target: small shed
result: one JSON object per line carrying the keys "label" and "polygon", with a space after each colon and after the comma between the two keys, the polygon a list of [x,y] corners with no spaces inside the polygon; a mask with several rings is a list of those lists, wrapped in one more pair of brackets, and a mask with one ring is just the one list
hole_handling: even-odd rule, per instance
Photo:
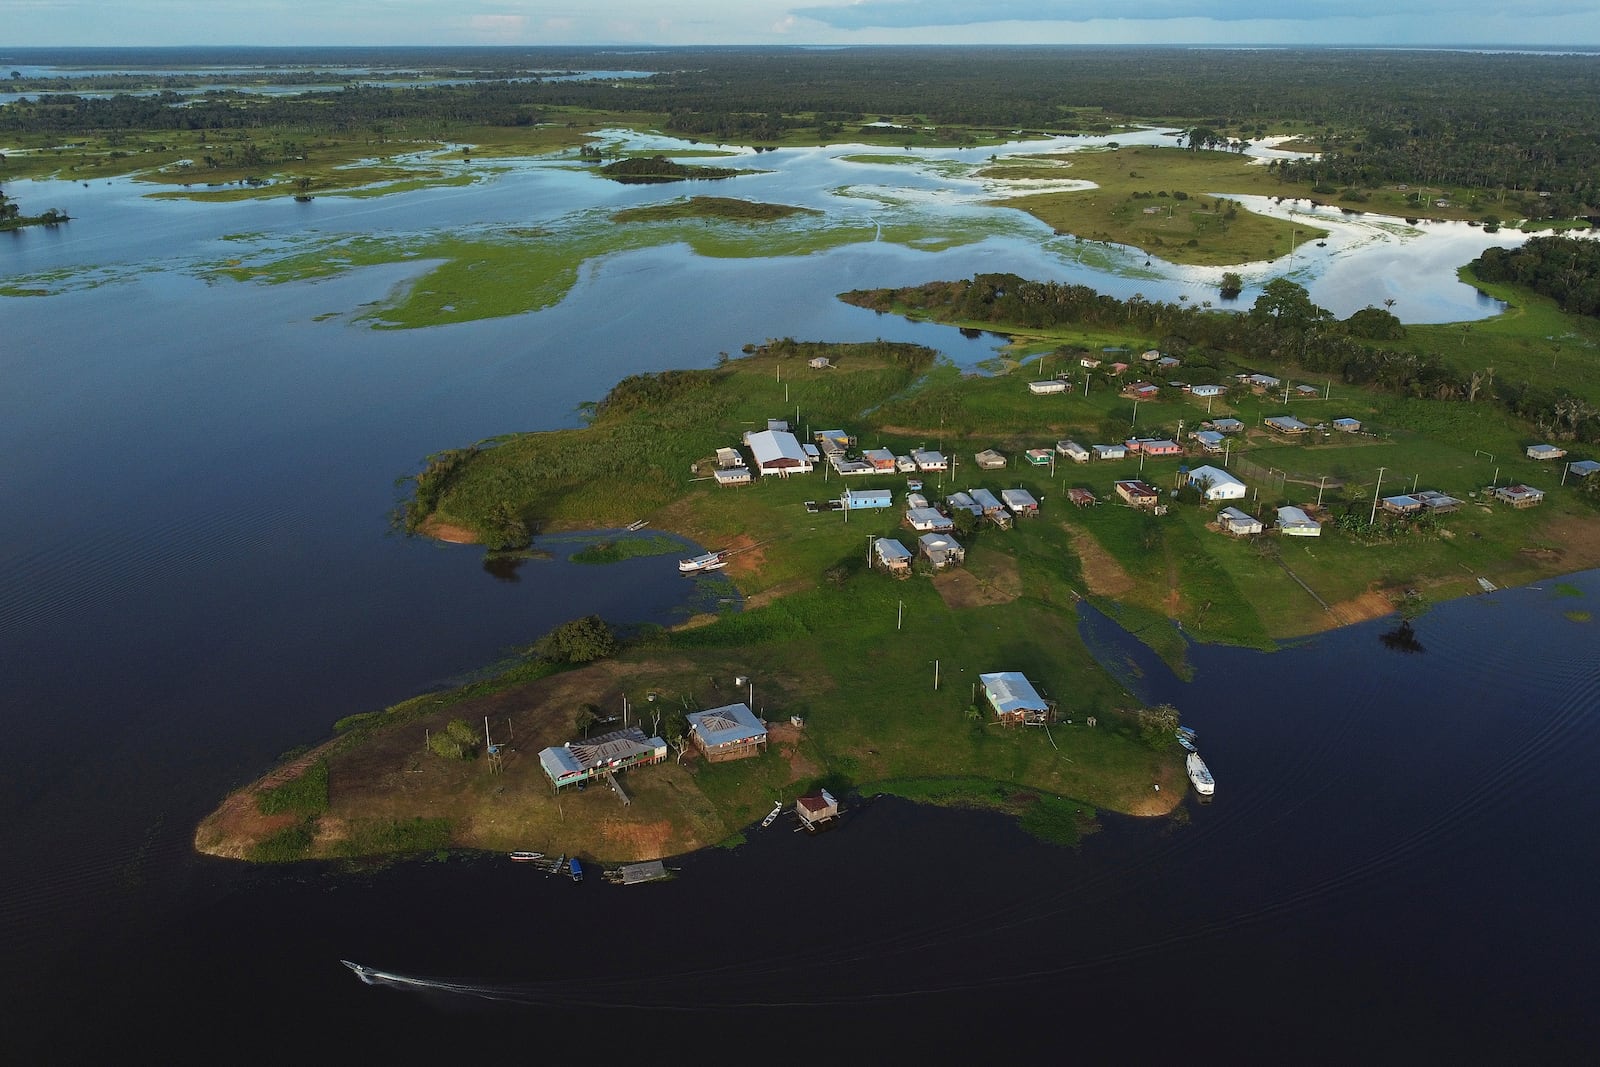
{"label": "small shed", "polygon": [[1281,534],[1289,536],[1319,537],[1321,530],[1321,525],[1310,517],[1303,509],[1293,506],[1286,506],[1278,508],[1277,528]]}
{"label": "small shed", "polygon": [[934,508],[910,508],[905,514],[905,522],[914,530],[921,532],[937,532],[954,530],[954,521]]}
{"label": "small shed", "polygon": [[1127,450],[1124,444],[1096,444],[1091,446],[1094,455],[1097,460],[1112,460],[1126,458]]}
{"label": "small shed", "polygon": [[1066,392],[1068,383],[1058,380],[1046,380],[1044,381],[1034,381],[1029,383],[1028,387],[1031,393],[1038,395],[1060,394]]}
{"label": "small shed", "polygon": [[909,455],[920,472],[943,471],[948,468],[948,460],[943,454],[935,450],[913,450]]}
{"label": "small shed", "polygon": [[1079,463],[1087,462],[1090,458],[1090,452],[1077,442],[1069,440],[1062,440],[1057,443],[1056,448],[1059,453],[1064,455]]}
{"label": "small shed", "polygon": [[1355,433],[1360,431],[1362,426],[1361,420],[1349,417],[1341,417],[1333,420],[1332,424],[1335,430],[1347,433]]}
{"label": "small shed", "polygon": [[713,709],[691,713],[687,717],[691,741],[711,763],[757,756],[765,749],[768,740],[765,726],[745,703],[741,702]]}
{"label": "small shed", "polygon": [[847,510],[880,509],[892,507],[892,490],[884,488],[877,489],[846,489],[840,499]]}
{"label": "small shed", "polygon": [[1020,517],[1037,515],[1039,508],[1038,501],[1024,488],[1011,488],[1001,490],[1001,497],[1006,507],[1014,514]]}
{"label": "small shed", "polygon": [[1007,461],[1004,455],[993,449],[986,449],[975,454],[975,461],[980,469],[998,469],[1006,467]]}
{"label": "small shed", "polygon": [[824,356],[814,357],[808,361],[808,366],[813,369],[827,369],[832,366],[828,357]]}
{"label": "small shed", "polygon": [[980,673],[979,680],[984,695],[999,721],[1010,723],[1025,723],[1043,725],[1049,721],[1053,710],[1051,704],[1042,698],[1026,677],[1019,672]]}
{"label": "small shed", "polygon": [[1246,485],[1222,469],[1207,465],[1196,468],[1189,472],[1188,479],[1189,483],[1199,488],[1207,501],[1232,500],[1244,499],[1247,491]]}
{"label": "small shed", "polygon": [[918,541],[918,553],[928,559],[936,569],[941,569],[961,563],[964,559],[964,548],[953,537],[938,533],[922,534]]}
{"label": "small shed", "polygon": [[1260,520],[1231,505],[1219,512],[1217,521],[1220,529],[1229,535],[1238,537],[1258,534],[1263,531],[1263,525]]}
{"label": "small shed", "polygon": [[1154,508],[1159,501],[1159,493],[1151,486],[1139,480],[1124,480],[1116,482],[1114,487],[1118,496],[1129,505],[1138,508]]}
{"label": "small shed", "polygon": [[1497,487],[1493,492],[1496,498],[1518,509],[1533,507],[1541,504],[1544,496],[1544,491],[1520,484]]}
{"label": "small shed", "polygon": [[902,574],[909,574],[912,557],[911,551],[894,538],[875,538],[873,545],[873,564],[891,573]]}
{"label": "small shed", "polygon": [[1551,461],[1565,457],[1568,453],[1565,449],[1546,443],[1528,445],[1526,452],[1527,458],[1542,461]]}

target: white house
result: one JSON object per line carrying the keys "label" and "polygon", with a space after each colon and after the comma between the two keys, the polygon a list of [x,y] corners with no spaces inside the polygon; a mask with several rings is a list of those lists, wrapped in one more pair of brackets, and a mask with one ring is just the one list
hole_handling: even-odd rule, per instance
{"label": "white house", "polygon": [[1001,497],[1006,507],[1014,514],[1020,516],[1029,516],[1038,514],[1039,505],[1036,500],[1027,490],[1019,488],[1001,490]]}
{"label": "white house", "polygon": [[1128,453],[1124,444],[1096,444],[1091,447],[1096,459],[1104,460],[1124,459]]}
{"label": "white house", "polygon": [[910,457],[920,472],[945,471],[948,467],[948,461],[942,453],[934,450],[912,450]]}
{"label": "white house", "polygon": [[1296,536],[1315,537],[1320,536],[1321,529],[1320,524],[1310,518],[1302,508],[1291,506],[1285,506],[1278,509],[1277,527],[1280,533],[1287,536]]}
{"label": "white house", "polygon": [[1058,441],[1056,448],[1058,452],[1069,457],[1076,462],[1081,463],[1087,462],[1090,458],[1090,452],[1075,441],[1067,440]]}
{"label": "white house", "polygon": [[1067,382],[1057,380],[1031,381],[1028,387],[1031,393],[1038,395],[1059,394],[1067,391]]}
{"label": "white house", "polygon": [[910,508],[905,514],[905,521],[914,530],[921,532],[941,532],[954,530],[954,521],[934,508]]}
{"label": "white house", "polygon": [[1527,446],[1526,453],[1528,458],[1542,461],[1559,459],[1567,455],[1567,451],[1557,446],[1546,443]]}
{"label": "white house", "polygon": [[1201,384],[1192,386],[1189,390],[1192,396],[1203,398],[1213,398],[1225,394],[1226,390],[1224,386],[1213,384]]}
{"label": "white house", "polygon": [[1218,524],[1222,531],[1234,536],[1246,536],[1260,533],[1264,530],[1261,521],[1237,508],[1229,506],[1218,513]]}
{"label": "white house", "polygon": [[763,476],[770,475],[788,476],[793,473],[809,473],[813,470],[812,462],[792,433],[780,430],[764,430],[745,433],[744,440],[754,459],[757,471]]}
{"label": "white house", "polygon": [[1209,501],[1244,499],[1247,489],[1246,485],[1222,469],[1207,465],[1193,469],[1188,476],[1189,483],[1200,488],[1205,499]]}

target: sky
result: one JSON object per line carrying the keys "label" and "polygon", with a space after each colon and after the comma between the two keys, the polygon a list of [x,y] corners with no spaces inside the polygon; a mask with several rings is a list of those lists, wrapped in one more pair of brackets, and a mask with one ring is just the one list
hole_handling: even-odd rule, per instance
{"label": "sky", "polygon": [[516,45],[1229,44],[1584,47],[1600,45],[1600,0],[1256,0],[679,0],[110,0],[6,0],[2,47],[213,45]]}

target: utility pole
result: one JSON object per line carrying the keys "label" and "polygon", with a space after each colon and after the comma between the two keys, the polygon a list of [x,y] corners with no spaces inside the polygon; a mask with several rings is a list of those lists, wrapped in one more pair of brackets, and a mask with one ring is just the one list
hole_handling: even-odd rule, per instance
{"label": "utility pole", "polygon": [[1378,477],[1376,482],[1372,507],[1369,517],[1369,526],[1375,523],[1375,515],[1378,502],[1378,497],[1381,487],[1382,476],[1386,469],[1385,467],[1378,468]]}
{"label": "utility pole", "polygon": [[934,689],[936,692],[939,687],[939,660],[936,659],[935,664]]}
{"label": "utility pole", "polygon": [[1319,492],[1317,500],[1317,506],[1320,508],[1323,496],[1323,492],[1325,485],[1326,475],[1324,475],[1319,477]]}
{"label": "utility pole", "polygon": [[903,621],[903,609],[904,607],[903,600],[898,602],[897,617],[897,632],[902,629]]}

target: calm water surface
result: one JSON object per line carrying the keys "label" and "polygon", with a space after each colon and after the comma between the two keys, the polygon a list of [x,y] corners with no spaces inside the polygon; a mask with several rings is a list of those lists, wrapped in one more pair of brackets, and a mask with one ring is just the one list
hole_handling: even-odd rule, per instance
{"label": "calm water surface", "polygon": [[[479,552],[406,540],[387,532],[394,480],[431,452],[510,430],[575,425],[575,409],[633,371],[698,365],[768,337],[917,340],[971,366],[997,343],[839,305],[837,291],[1002,270],[1090,282],[1115,293],[1200,292],[1202,273],[1070,257],[1026,223],[970,246],[934,253],[874,241],[803,258],[706,261],[669,246],[591,262],[564,303],[536,315],[425,330],[372,332],[350,316],[421,270],[410,263],[278,286],[204,282],[202,266],[234,255],[239,242],[538,220],[675,195],[608,185],[583,174],[531,165],[479,186],[364,201],[197,205],[144,201],[133,184],[16,183],[7,194],[70,210],[77,222],[0,240],[0,274],[9,280],[92,275],[104,283],[5,302],[0,348],[0,679],[7,743],[1,750],[0,1022],[23,1062],[85,1061],[141,1045],[181,1058],[225,1047],[224,1059],[278,1059],[315,1027],[404,1061],[436,1049],[590,1049],[622,1019],[664,1031],[692,1031],[893,1054],[906,1041],[975,1039],[993,1051],[1096,1050],[1123,1056],[1191,1047],[1312,1060],[1357,1050],[1424,1059],[1494,1049],[1565,1054],[1593,1047],[1587,966],[1600,941],[1583,897],[1600,817],[1590,780],[1600,673],[1590,626],[1563,614],[1600,597],[1600,577],[1449,604],[1417,625],[1425,653],[1401,656],[1380,644],[1381,621],[1272,656],[1200,647],[1192,684],[1171,679],[1096,618],[1084,623],[1108,666],[1184,709],[1220,782],[1216,801],[1159,824],[1117,820],[1075,852],[1038,845],[1004,819],[882,801],[862,806],[841,832],[812,840],[774,829],[739,850],[687,857],[677,882],[629,890],[546,881],[487,857],[353,876],[315,868],[263,872],[191,855],[192,826],[220,796],[341,716],[447,683],[582,609],[616,620],[670,620],[686,605],[671,556],[599,569],[530,561],[510,583],[483,571]],[[1490,313],[1417,265],[1473,256],[1482,233],[1392,235],[1374,232],[1295,268],[1364,302],[1407,281],[1397,314],[1424,294],[1457,319]],[[767,153],[763,196],[870,215],[830,191],[849,184],[893,189],[886,212],[965,218],[981,188],[931,171],[847,163],[826,151]],[[431,991],[364,986],[337,965],[339,957],[442,981]],[[1373,263],[1374,289],[1338,280],[1345,263]]]}

